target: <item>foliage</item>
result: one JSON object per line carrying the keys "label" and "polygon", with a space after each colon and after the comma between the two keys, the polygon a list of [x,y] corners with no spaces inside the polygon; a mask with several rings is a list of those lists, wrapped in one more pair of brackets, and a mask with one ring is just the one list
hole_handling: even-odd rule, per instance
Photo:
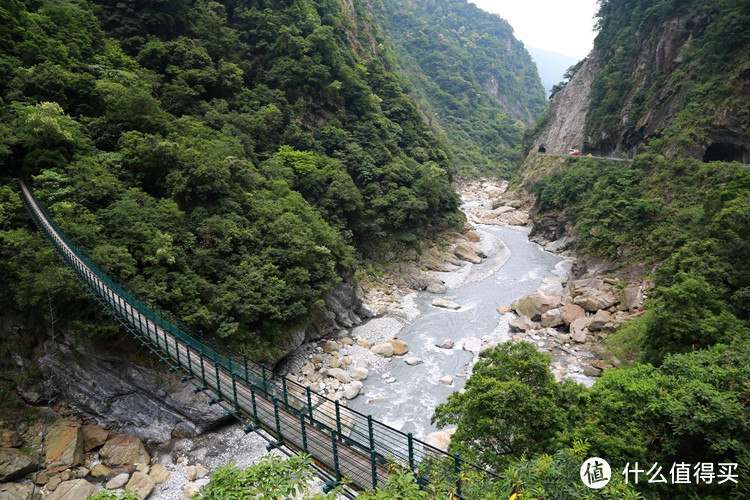
{"label": "foliage", "polygon": [[293,455],[287,459],[275,454],[268,454],[263,456],[259,462],[243,470],[236,467],[234,462],[218,467],[211,475],[211,481],[201,489],[201,498],[209,500],[224,500],[245,498],[276,499],[292,498],[303,492],[314,476],[312,466],[312,460],[307,455]]}
{"label": "foliage", "polygon": [[[407,91],[409,85],[399,74],[388,41],[364,6],[306,0],[295,2],[138,2],[42,0],[35,2],[6,2],[0,9],[0,135],[2,267],[11,284],[0,293],[1,303],[27,313],[45,296],[33,254],[43,253],[48,276],[66,274],[42,248],[13,192],[19,175],[29,177],[45,207],[75,243],[153,303],[225,342],[238,342],[255,359],[277,356],[286,344],[291,331],[304,325],[335,284],[354,266],[355,250],[365,256],[385,245],[418,245],[426,230],[458,224],[449,147],[433,133]],[[82,300],[69,278],[62,278],[53,300],[68,304]],[[109,330],[87,324],[93,313],[83,313],[78,327],[97,336]]]}
{"label": "foliage", "polygon": [[500,470],[511,459],[529,455],[549,448],[555,437],[555,430],[562,425],[560,403],[561,391],[548,368],[550,356],[539,353],[532,344],[508,342],[482,352],[464,391],[451,394],[446,403],[439,404],[431,421],[439,427],[457,423],[458,427],[451,441],[451,452],[458,453],[467,458]]}
{"label": "foliage", "polygon": [[533,188],[542,212],[566,209],[575,221],[580,250],[613,260],[643,261],[660,265],[654,279],[656,286],[646,316],[628,327],[631,334],[642,338],[645,360],[658,364],[666,355],[708,347],[715,344],[750,338],[750,318],[745,299],[750,279],[748,240],[750,233],[747,198],[750,191],[750,172],[735,164],[713,163],[705,164],[689,159],[667,159],[662,156],[639,155],[631,165],[583,159],[539,182]]}
{"label": "foliage", "polygon": [[[744,341],[668,357],[660,368],[641,363],[625,369],[606,371],[592,388],[570,383],[559,385],[551,380],[546,357],[529,344],[506,344],[485,352],[463,392],[454,394],[436,410],[434,419],[439,426],[455,423],[458,427],[451,443],[451,449],[499,472],[498,492],[525,491],[539,497],[560,497],[552,491],[569,491],[567,497],[578,497],[574,490],[581,487],[577,472],[586,456],[603,456],[617,473],[636,461],[643,465],[702,462],[743,464],[750,448],[750,424],[746,417],[750,408],[750,344]],[[637,489],[648,495],[685,497],[696,493],[729,496],[734,485],[671,485],[674,490],[643,482]],[[626,493],[633,496],[633,489],[614,482],[612,497]],[[738,471],[740,484],[750,471],[741,466]]]}
{"label": "foliage", "polygon": [[520,42],[514,38],[511,26],[494,14],[486,13],[470,3],[456,0],[426,0],[407,2],[403,0],[385,0],[383,4],[383,24],[387,27],[400,63],[433,126],[441,131],[452,146],[456,167],[462,176],[486,175],[509,178],[517,169],[519,162],[519,146],[525,126],[532,124],[545,108],[544,92],[534,64]]}

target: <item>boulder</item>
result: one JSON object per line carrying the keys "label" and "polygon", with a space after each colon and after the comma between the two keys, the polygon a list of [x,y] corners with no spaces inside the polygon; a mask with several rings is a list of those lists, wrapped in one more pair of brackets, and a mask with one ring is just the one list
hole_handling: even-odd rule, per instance
{"label": "boulder", "polygon": [[109,436],[109,431],[96,424],[91,424],[82,426],[83,440],[83,451],[86,453],[104,444]]}
{"label": "boulder", "polygon": [[617,303],[617,300],[613,293],[599,290],[594,290],[589,293],[576,296],[573,300],[574,304],[581,306],[585,310],[589,312],[594,312],[600,309],[605,309],[610,307]]}
{"label": "boulder", "polygon": [[570,282],[569,287],[574,303],[582,307],[587,311],[591,312],[595,312],[600,309],[606,309],[619,302],[614,292],[614,287],[610,284],[598,279],[592,278],[577,280]]}
{"label": "boulder", "polygon": [[599,368],[594,366],[589,365],[585,366],[583,371],[584,375],[591,377],[600,377],[602,372],[603,371]]}
{"label": "boulder", "polygon": [[621,290],[618,296],[619,302],[618,309],[623,311],[627,310],[633,312],[642,309],[644,298],[639,286],[630,286]]}
{"label": "boulder", "polygon": [[574,304],[570,303],[565,305],[562,307],[563,313],[563,320],[565,325],[569,327],[571,323],[577,319],[584,317],[586,315],[585,311],[581,306]]}
{"label": "boulder", "polygon": [[105,488],[108,489],[118,489],[124,487],[130,479],[130,475],[127,473],[121,473],[116,476],[106,483]]}
{"label": "boulder", "polygon": [[356,367],[351,369],[349,373],[351,378],[356,381],[361,381],[367,379],[369,375],[369,371],[365,368],[360,367]]}
{"label": "boulder", "polygon": [[183,490],[183,497],[188,499],[192,499],[200,495],[200,487],[197,485],[192,483],[188,483]]}
{"label": "boulder", "polygon": [[351,382],[344,392],[344,397],[349,400],[356,398],[360,393],[362,391],[363,385],[361,381],[355,381]]}
{"label": "boulder", "polygon": [[546,328],[551,327],[556,327],[564,324],[564,310],[561,306],[557,308],[548,310],[541,315],[541,325]]}
{"label": "boulder", "polygon": [[385,357],[389,357],[393,356],[394,352],[394,348],[392,344],[386,342],[386,343],[375,345],[370,348],[371,352]]}
{"label": "boulder", "polygon": [[586,341],[586,337],[588,333],[588,326],[590,325],[591,319],[587,317],[577,319],[571,323],[570,327],[570,331],[573,342],[582,343]]}
{"label": "boulder", "polygon": [[97,464],[91,468],[90,472],[91,476],[96,478],[109,476],[108,475],[112,473],[111,469],[102,464]]}
{"label": "boulder", "polygon": [[149,476],[156,485],[164,483],[168,479],[171,474],[172,473],[161,464],[155,464],[151,469],[148,474]]}
{"label": "boulder", "polygon": [[7,448],[14,448],[21,447],[23,443],[21,435],[18,431],[11,429],[0,429],[0,447]]}
{"label": "boulder", "polygon": [[453,377],[449,375],[447,375],[442,377],[441,377],[439,381],[443,384],[446,385],[452,385],[453,383]]}
{"label": "boulder", "polygon": [[500,314],[507,314],[512,312],[512,308],[510,306],[506,305],[502,305],[497,307],[497,312]]}
{"label": "boulder", "polygon": [[17,500],[21,499],[26,500],[42,500],[42,494],[39,488],[34,489],[34,486],[30,483],[2,483],[0,486],[0,500]]}
{"label": "boulder", "polygon": [[479,255],[478,250],[470,242],[465,241],[457,243],[453,251],[454,255],[460,259],[474,264],[478,264],[481,263],[482,259]]}
{"label": "boulder", "polygon": [[137,436],[124,434],[116,434],[108,440],[101,449],[100,454],[105,464],[111,467],[130,466],[140,463],[150,463],[150,457],[145,448],[142,442]]}
{"label": "boulder", "polygon": [[324,352],[327,353],[337,352],[339,349],[339,344],[335,341],[331,340],[327,340],[325,343],[324,348]]}
{"label": "boulder", "polygon": [[427,292],[435,294],[444,294],[447,292],[447,288],[443,281],[436,278],[429,280],[425,289]]}
{"label": "boulder", "polygon": [[351,382],[351,378],[349,374],[345,371],[339,368],[333,368],[328,371],[328,376],[336,379],[342,383],[347,383]]}
{"label": "boulder", "polygon": [[444,451],[447,451],[451,440],[452,435],[456,432],[457,428],[452,428],[433,432],[428,435],[425,442],[429,445]]}
{"label": "boulder", "polygon": [[56,422],[50,427],[46,437],[45,460],[45,464],[48,471],[55,472],[78,466],[82,463],[84,442],[83,438],[83,434],[80,423],[71,419],[64,419]]}
{"label": "boulder", "polygon": [[360,346],[366,349],[370,349],[371,345],[371,343],[370,342],[363,338],[358,338],[356,342],[358,346]]}
{"label": "boulder", "polygon": [[329,368],[339,368],[343,365],[342,360],[337,357],[335,357],[330,360],[328,364]]}
{"label": "boulder", "polygon": [[454,344],[453,340],[449,339],[444,339],[440,344],[436,344],[436,347],[443,349],[453,349],[454,345]]}
{"label": "boulder", "polygon": [[528,316],[522,315],[522,316],[515,318],[509,322],[509,326],[515,331],[525,332],[536,329],[540,326],[531,320]]}
{"label": "boulder", "polygon": [[409,347],[407,343],[403,341],[396,339],[392,339],[387,341],[393,346],[393,355],[402,355],[408,353]]}
{"label": "boulder", "polygon": [[47,496],[45,500],[84,500],[97,493],[97,488],[93,485],[84,479],[75,479],[62,482],[52,493]]}
{"label": "boulder", "polygon": [[414,366],[424,363],[422,362],[424,361],[417,357],[409,357],[405,358],[405,363],[410,366]]}
{"label": "boulder", "polygon": [[557,292],[541,289],[533,293],[524,296],[513,302],[511,306],[520,316],[524,315],[535,321],[540,320],[543,313],[551,309],[557,308],[563,305],[561,294]]}
{"label": "boulder", "polygon": [[447,309],[456,310],[460,309],[460,305],[454,302],[445,299],[439,298],[435,298],[432,302],[433,306],[442,308]]}
{"label": "boulder", "polygon": [[613,316],[608,312],[603,310],[599,310],[592,318],[591,316],[591,321],[588,327],[589,331],[597,331],[601,330],[605,325],[613,320]]}
{"label": "boulder", "polygon": [[23,477],[27,474],[36,470],[39,465],[38,461],[32,457],[14,448],[0,448],[0,482],[10,482]]}
{"label": "boulder", "polygon": [[482,345],[482,340],[478,338],[474,337],[468,337],[464,342],[462,349],[465,351],[470,352],[476,355],[480,352]]}
{"label": "boulder", "polygon": [[155,486],[154,482],[148,475],[141,472],[134,472],[130,479],[125,487],[125,491],[134,491],[139,495],[141,500],[142,500],[149,496],[153,490]]}

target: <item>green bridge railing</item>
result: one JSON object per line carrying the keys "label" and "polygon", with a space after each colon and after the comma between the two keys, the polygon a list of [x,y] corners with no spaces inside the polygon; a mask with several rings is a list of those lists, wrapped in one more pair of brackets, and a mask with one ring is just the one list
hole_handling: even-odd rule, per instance
{"label": "green bridge railing", "polygon": [[400,431],[318,394],[292,380],[270,376],[265,367],[233,355],[228,346],[225,354],[220,353],[215,341],[211,347],[205,344],[202,334],[196,335],[169,313],[143,299],[120,280],[100,270],[87,255],[75,246],[58,227],[24,182],[20,181],[23,201],[42,234],[76,278],[114,318],[167,366],[170,372],[181,371],[183,381],[191,380],[198,384],[194,392],[207,391],[214,393],[208,404],[221,404],[228,414],[245,421],[245,433],[262,428],[275,440],[268,447],[285,445],[295,451],[303,451],[311,455],[318,466],[325,469],[336,485],[345,477],[358,489],[382,488],[393,465],[410,469],[422,487],[447,489],[455,496],[461,498],[485,497],[487,483],[495,479],[495,474],[443,451]]}

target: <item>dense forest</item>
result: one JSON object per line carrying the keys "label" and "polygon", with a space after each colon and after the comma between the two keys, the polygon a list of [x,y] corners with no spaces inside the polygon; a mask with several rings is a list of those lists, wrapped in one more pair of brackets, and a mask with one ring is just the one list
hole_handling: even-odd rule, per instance
{"label": "dense forest", "polygon": [[522,43],[514,38],[511,26],[494,14],[490,14],[463,0],[382,0],[384,12],[382,24],[388,28],[399,63],[432,126],[438,129],[452,147],[456,167],[462,177],[489,176],[508,178],[518,171],[520,160],[520,146],[525,128],[534,124],[546,107],[545,95],[536,67]]}
{"label": "dense forest", "polygon": [[[368,4],[302,0],[276,1],[8,1],[0,7],[0,122],[2,271],[8,285],[0,293],[2,307],[23,313],[35,310],[46,297],[44,276],[54,272],[54,299],[75,308],[81,295],[61,271],[28,222],[17,195],[16,177],[29,177],[39,197],[69,236],[107,270],[123,278],[139,293],[200,330],[247,345],[254,359],[274,355],[291,329],[302,326],[336,282],[352,268],[357,257],[377,256],[380,249],[414,246],[428,229],[457,223],[457,198],[450,185],[453,170],[450,148],[429,127],[404,88],[409,86],[398,73],[389,40],[370,18]],[[92,311],[80,304],[75,327],[93,334],[106,333],[106,322],[89,321]]]}

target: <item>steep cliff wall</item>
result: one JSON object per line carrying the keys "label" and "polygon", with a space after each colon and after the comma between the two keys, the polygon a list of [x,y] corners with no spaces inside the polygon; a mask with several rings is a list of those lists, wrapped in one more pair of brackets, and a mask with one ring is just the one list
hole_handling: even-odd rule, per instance
{"label": "steep cliff wall", "polygon": [[631,157],[646,150],[672,156],[688,156],[710,161],[718,160],[750,162],[750,116],[746,104],[750,94],[750,63],[750,14],[741,0],[729,0],[721,6],[700,0],[690,0],[678,3],[668,2],[609,0],[602,3],[599,22],[600,30],[589,58],[564,89],[553,97],[548,123],[534,145],[545,144],[548,152],[565,152],[569,148],[578,148],[585,154]]}
{"label": "steep cliff wall", "polygon": [[570,148],[583,150],[586,139],[584,133],[590,93],[595,71],[597,67],[596,56],[592,54],[563,89],[555,94],[550,105],[549,120],[546,127],[536,142],[537,145],[544,145],[548,153],[565,153]]}

